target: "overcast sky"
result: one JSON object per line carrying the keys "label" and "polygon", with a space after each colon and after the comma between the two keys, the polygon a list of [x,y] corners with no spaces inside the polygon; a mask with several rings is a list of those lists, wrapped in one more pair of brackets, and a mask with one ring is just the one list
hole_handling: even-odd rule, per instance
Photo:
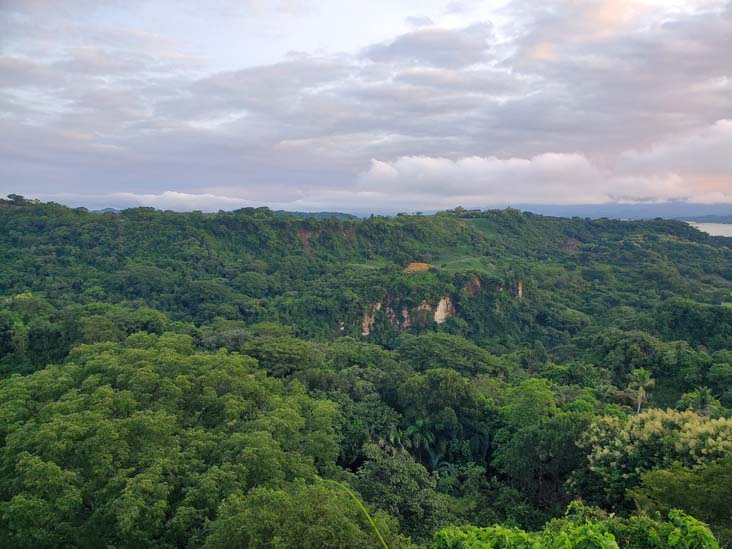
{"label": "overcast sky", "polygon": [[219,210],[259,204],[292,210],[408,211],[518,204],[577,204],[682,200],[705,203],[732,202],[732,1],[577,0],[552,1],[324,0],[160,0],[0,0],[0,191],[90,207],[145,205],[182,210]]}

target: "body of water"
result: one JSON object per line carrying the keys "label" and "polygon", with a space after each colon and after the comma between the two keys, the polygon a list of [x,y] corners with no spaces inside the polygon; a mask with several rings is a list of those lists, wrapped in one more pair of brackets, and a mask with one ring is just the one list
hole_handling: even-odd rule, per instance
{"label": "body of water", "polygon": [[705,223],[687,222],[692,226],[713,236],[725,236],[732,237],[732,223]]}

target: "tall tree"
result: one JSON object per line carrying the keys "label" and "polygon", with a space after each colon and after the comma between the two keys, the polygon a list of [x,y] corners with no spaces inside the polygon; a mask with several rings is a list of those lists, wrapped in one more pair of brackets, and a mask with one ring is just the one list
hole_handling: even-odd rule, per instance
{"label": "tall tree", "polygon": [[651,376],[651,372],[644,368],[639,368],[632,371],[629,375],[629,380],[628,389],[635,393],[636,409],[636,413],[640,414],[642,405],[647,402],[649,390],[655,386],[655,380]]}

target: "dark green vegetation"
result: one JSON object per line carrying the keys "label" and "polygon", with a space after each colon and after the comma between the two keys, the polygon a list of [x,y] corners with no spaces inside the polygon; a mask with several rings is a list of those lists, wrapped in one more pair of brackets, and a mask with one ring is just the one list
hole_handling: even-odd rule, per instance
{"label": "dark green vegetation", "polygon": [[216,214],[161,212],[143,208],[119,212],[93,213],[13,198],[0,203],[0,547],[381,547],[380,535],[389,547],[634,548],[713,548],[732,544],[732,239],[712,238],[682,223],[670,221],[633,222],[548,218],[511,210],[363,219],[305,218],[258,209]]}

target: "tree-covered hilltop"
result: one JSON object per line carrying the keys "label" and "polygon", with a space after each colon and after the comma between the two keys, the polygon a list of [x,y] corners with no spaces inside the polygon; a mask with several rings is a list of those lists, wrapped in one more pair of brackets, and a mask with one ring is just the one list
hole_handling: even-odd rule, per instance
{"label": "tree-covered hilltop", "polygon": [[[449,297],[460,313],[453,316],[451,330],[502,352],[538,340],[554,345],[568,342],[571,336],[588,327],[615,326],[622,315],[625,327],[640,327],[657,336],[677,335],[682,340],[695,329],[694,339],[714,348],[725,346],[729,332],[711,336],[704,324],[691,327],[676,323],[697,314],[716,325],[726,324],[732,277],[730,240],[711,237],[677,221],[632,222],[550,218],[509,210],[478,212],[458,210],[434,216],[379,217],[361,220],[307,219],[279,216],[265,208],[215,214],[161,212],[146,208],[99,214],[52,204],[34,204],[16,200],[0,202],[0,243],[5,255],[0,284],[4,294],[39,293],[54,306],[92,302],[141,303],[164,312],[176,320],[204,323],[218,317],[253,322],[274,319],[293,326],[297,335],[327,339],[341,334],[360,335],[365,314],[377,303],[383,303],[376,320],[389,320],[388,304],[395,314],[391,322],[378,322],[383,342],[401,333],[403,308],[408,308],[414,329],[429,323],[430,317],[413,310],[424,303],[434,308],[442,297]],[[411,263],[427,265],[429,270],[405,270]],[[693,299],[694,303],[668,302],[678,297]],[[655,313],[666,304],[662,319]]]}
{"label": "tree-covered hilltop", "polygon": [[262,208],[215,214],[162,212],[146,208],[97,213],[13,197],[0,203],[0,545],[8,547],[331,547],[710,548],[732,544],[732,239],[714,238],[676,221],[631,222],[542,217],[509,209],[483,212],[458,209],[431,216],[407,215],[361,219],[288,215]]}

